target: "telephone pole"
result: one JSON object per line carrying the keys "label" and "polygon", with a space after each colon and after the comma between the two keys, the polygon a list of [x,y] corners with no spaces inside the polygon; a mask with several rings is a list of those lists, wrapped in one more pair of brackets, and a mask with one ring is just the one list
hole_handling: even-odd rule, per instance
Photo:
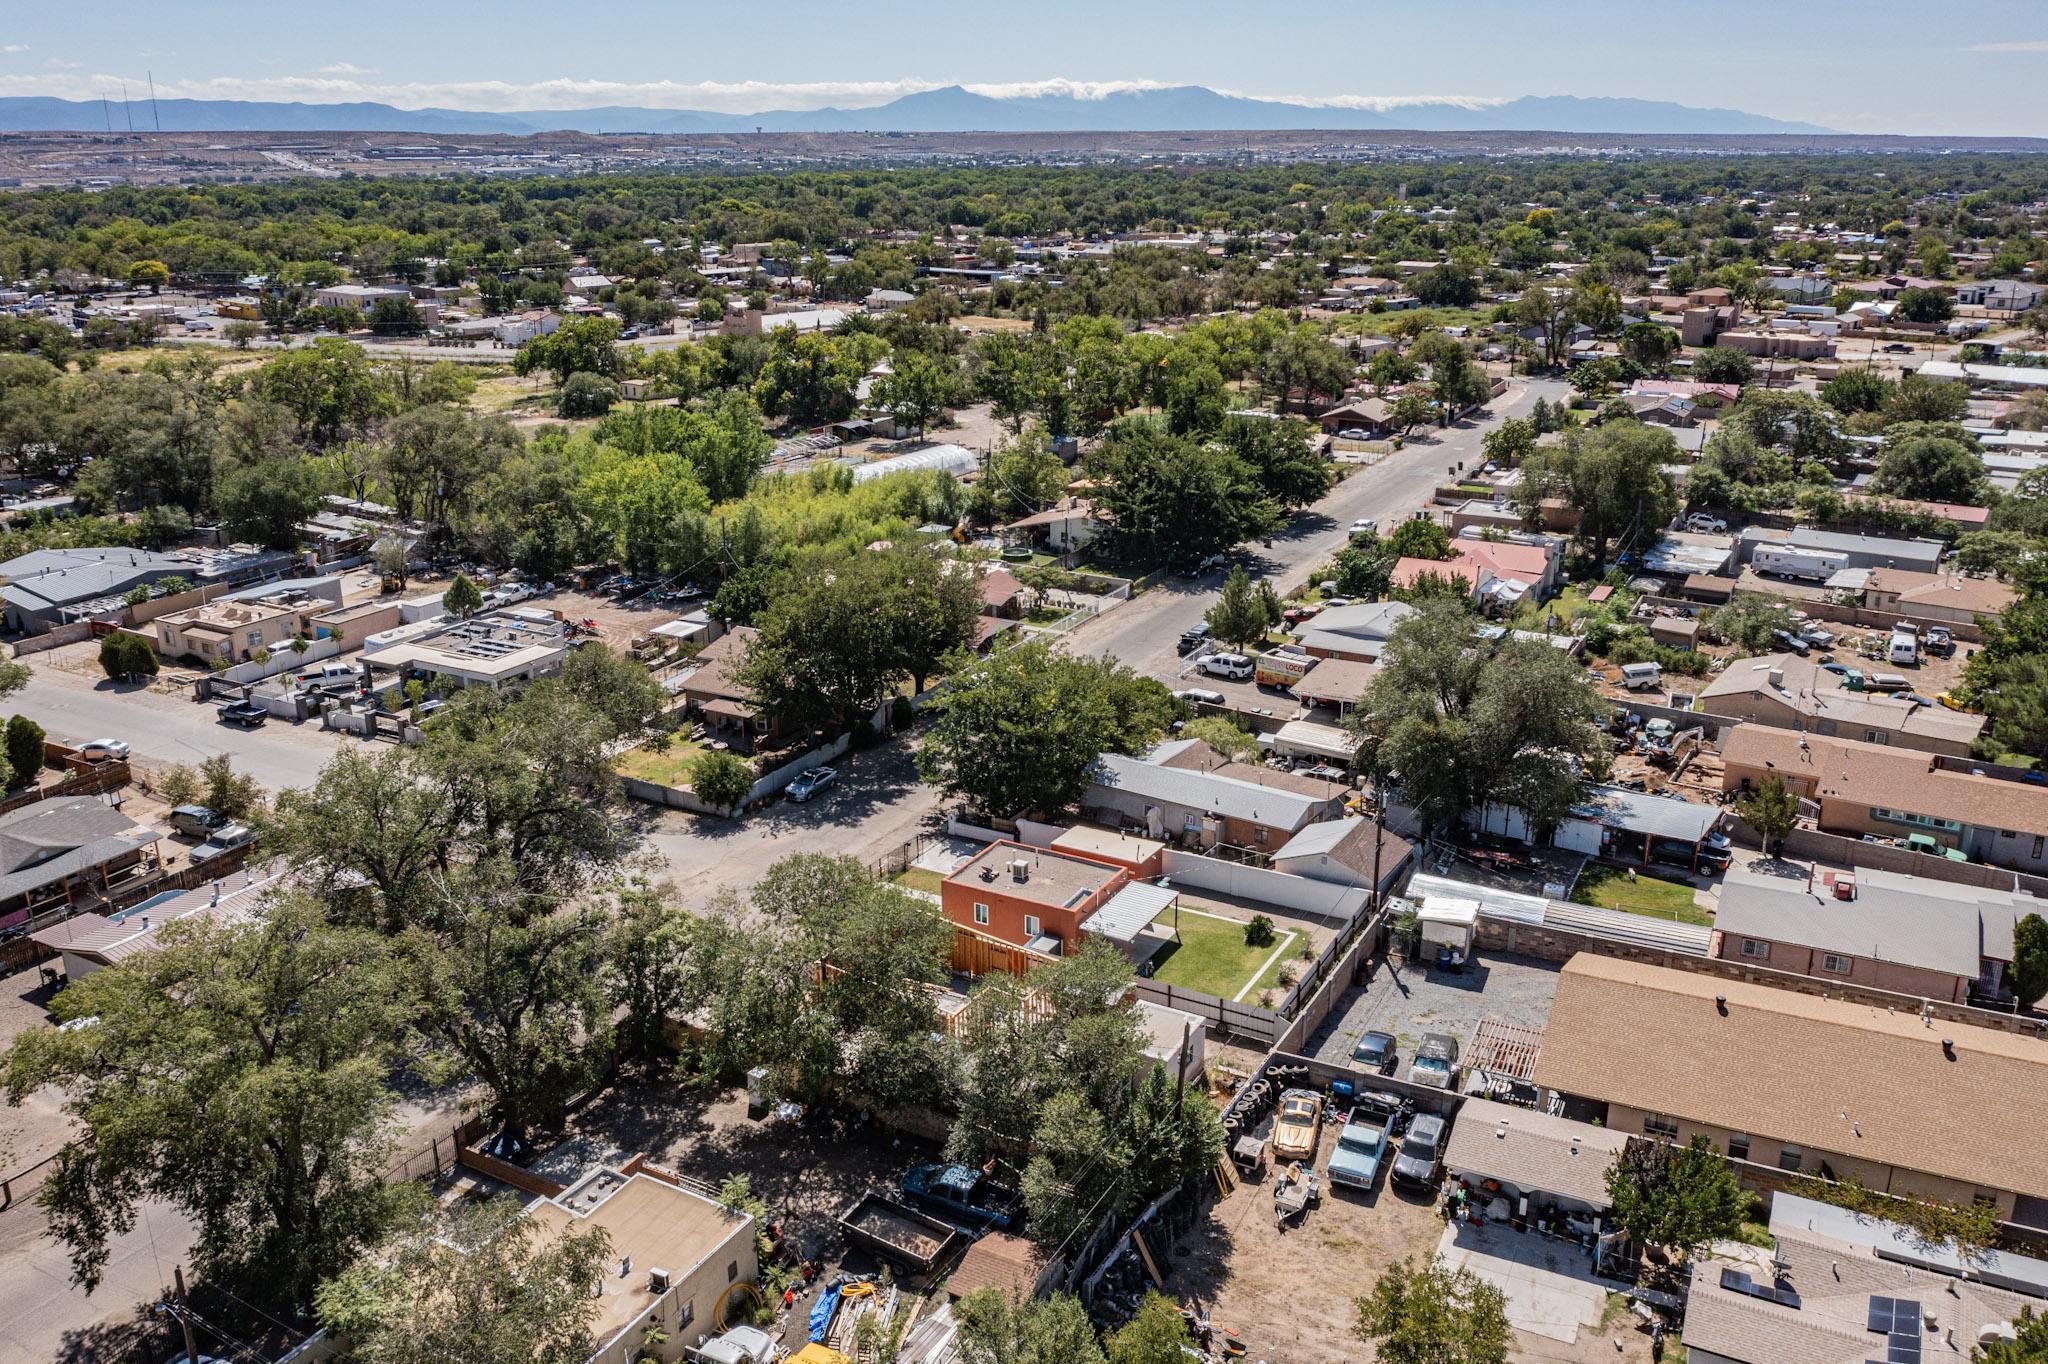
{"label": "telephone pole", "polygon": [[177,1305],[174,1313],[182,1329],[186,1353],[186,1364],[199,1364],[200,1358],[191,1324],[187,1295],[181,1265],[174,1267],[175,1294]]}

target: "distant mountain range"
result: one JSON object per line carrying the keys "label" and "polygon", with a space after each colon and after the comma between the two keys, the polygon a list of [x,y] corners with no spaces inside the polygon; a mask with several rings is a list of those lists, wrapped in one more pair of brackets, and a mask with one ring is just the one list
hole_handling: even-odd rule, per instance
{"label": "distant mountain range", "polygon": [[1090,99],[1063,94],[1000,99],[953,86],[908,95],[876,107],[726,114],[687,110],[621,107],[499,113],[438,108],[404,109],[381,103],[314,103],[171,99],[120,104],[35,97],[0,97],[0,131],[97,131],[129,128],[184,132],[295,131],[521,135],[560,130],[600,133],[842,132],[1093,132],[1279,130],[1543,131],[1594,134],[1815,134],[1831,130],[1729,109],[1696,108],[1663,101],[1565,96],[1528,97],[1476,108],[1446,101],[1405,104],[1386,111],[1325,106],[1225,95],[1198,85],[1135,90]]}

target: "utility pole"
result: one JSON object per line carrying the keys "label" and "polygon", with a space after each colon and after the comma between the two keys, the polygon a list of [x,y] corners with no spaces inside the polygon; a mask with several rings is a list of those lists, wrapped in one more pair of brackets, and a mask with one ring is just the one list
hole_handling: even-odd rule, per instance
{"label": "utility pole", "polygon": [[161,133],[161,127],[153,81],[153,71],[145,73],[149,84],[152,118],[155,131]]}
{"label": "utility pole", "polygon": [[200,1358],[191,1324],[187,1295],[181,1265],[174,1267],[175,1296],[177,1303],[175,1314],[182,1329],[186,1353],[186,1364],[198,1364]]}

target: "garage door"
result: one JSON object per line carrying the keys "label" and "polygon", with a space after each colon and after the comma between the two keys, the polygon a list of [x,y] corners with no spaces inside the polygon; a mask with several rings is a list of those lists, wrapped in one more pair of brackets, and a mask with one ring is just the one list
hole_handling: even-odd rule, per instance
{"label": "garage door", "polygon": [[1568,818],[1558,826],[1553,839],[1554,845],[1560,848],[1585,854],[1589,856],[1596,856],[1600,853],[1602,828],[1594,821]]}

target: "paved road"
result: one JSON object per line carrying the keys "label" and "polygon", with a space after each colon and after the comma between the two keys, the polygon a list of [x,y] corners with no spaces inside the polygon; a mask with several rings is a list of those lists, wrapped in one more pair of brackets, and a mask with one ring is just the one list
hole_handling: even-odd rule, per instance
{"label": "paved road", "polygon": [[[1552,401],[1572,396],[1568,387],[1555,379],[1517,379],[1484,417],[1430,434],[1348,477],[1321,502],[1297,515],[1290,527],[1274,538],[1270,548],[1254,548],[1251,566],[1284,590],[1297,586],[1348,541],[1351,522],[1361,518],[1377,519],[1383,534],[1426,504],[1434,488],[1446,480],[1447,467],[1462,462],[1468,471],[1483,462],[1481,439],[1504,419],[1525,414],[1539,398]],[[1220,595],[1221,573],[1193,581],[1172,578],[1130,602],[1075,629],[1069,638],[1074,650],[1102,657],[1113,656],[1140,672],[1170,680],[1177,676],[1180,662],[1175,647],[1179,634],[1199,621]]]}
{"label": "paved road", "polygon": [[342,744],[365,742],[321,730],[316,723],[293,724],[274,720],[252,731],[222,725],[211,706],[196,704],[187,697],[123,685],[66,670],[43,656],[31,656],[32,680],[4,703],[41,723],[52,739],[69,742],[111,737],[129,741],[136,759],[147,764],[196,763],[218,752],[231,752],[237,770],[250,774],[271,790],[311,784],[321,767]]}

